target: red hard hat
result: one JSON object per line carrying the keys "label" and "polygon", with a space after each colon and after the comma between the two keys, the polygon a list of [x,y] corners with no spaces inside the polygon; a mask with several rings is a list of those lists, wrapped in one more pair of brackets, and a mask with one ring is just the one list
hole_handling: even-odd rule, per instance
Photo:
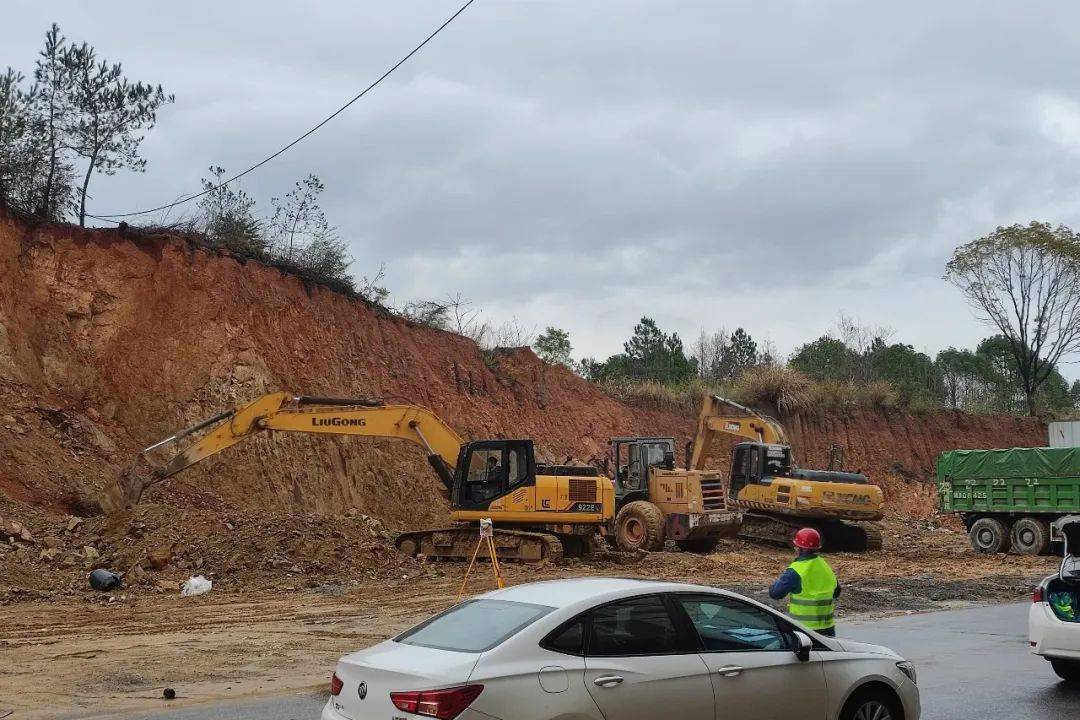
{"label": "red hard hat", "polygon": [[819,550],[822,546],[822,539],[819,531],[813,528],[803,528],[798,531],[794,538],[794,545],[798,548],[806,550]]}

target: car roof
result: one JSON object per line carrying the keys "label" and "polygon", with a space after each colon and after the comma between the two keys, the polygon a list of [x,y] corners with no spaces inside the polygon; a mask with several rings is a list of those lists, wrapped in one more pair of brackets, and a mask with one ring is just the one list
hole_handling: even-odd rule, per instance
{"label": "car roof", "polygon": [[590,576],[533,582],[514,586],[484,594],[483,598],[529,603],[558,608],[562,608],[584,604],[589,605],[625,596],[662,592],[708,591],[729,594],[718,588],[689,584],[633,578],[601,577]]}

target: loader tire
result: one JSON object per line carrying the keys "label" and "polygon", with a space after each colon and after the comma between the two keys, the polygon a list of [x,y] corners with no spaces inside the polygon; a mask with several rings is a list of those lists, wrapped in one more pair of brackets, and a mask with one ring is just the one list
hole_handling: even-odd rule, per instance
{"label": "loader tire", "polygon": [[619,512],[616,518],[616,537],[619,548],[625,551],[660,551],[664,548],[665,536],[664,518],[662,511],[655,505],[648,501],[640,500],[628,503]]}
{"label": "loader tire", "polygon": [[972,548],[978,552],[988,554],[1007,553],[1011,547],[1010,535],[1004,523],[996,518],[985,517],[977,520],[973,524],[969,532],[969,538]]}
{"label": "loader tire", "polygon": [[1011,530],[1010,537],[1013,550],[1020,554],[1027,555],[1042,555],[1048,552],[1050,544],[1050,527],[1045,521],[1031,517],[1025,517],[1016,521]]}
{"label": "loader tire", "polygon": [[681,551],[699,554],[708,554],[715,550],[719,543],[719,536],[706,536],[697,538],[689,538],[674,541],[676,545]]}

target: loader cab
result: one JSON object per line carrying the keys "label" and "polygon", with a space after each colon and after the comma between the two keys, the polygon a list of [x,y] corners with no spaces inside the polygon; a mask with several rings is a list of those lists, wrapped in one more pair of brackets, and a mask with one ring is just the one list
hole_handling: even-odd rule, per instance
{"label": "loader cab", "polygon": [[615,464],[614,478],[617,502],[622,503],[624,499],[634,495],[647,496],[649,467],[657,467],[668,469],[674,469],[675,446],[674,438],[666,437],[621,437],[610,440],[612,459]]}
{"label": "loader cab", "polygon": [[748,484],[769,485],[774,477],[784,477],[789,475],[792,469],[791,451],[789,446],[754,442],[743,442],[735,445],[732,456],[730,489],[733,495],[737,496],[739,491]]}
{"label": "loader cab", "polygon": [[454,509],[485,509],[495,500],[520,488],[536,485],[536,473],[533,440],[483,440],[464,444],[461,448],[456,467],[451,498]]}

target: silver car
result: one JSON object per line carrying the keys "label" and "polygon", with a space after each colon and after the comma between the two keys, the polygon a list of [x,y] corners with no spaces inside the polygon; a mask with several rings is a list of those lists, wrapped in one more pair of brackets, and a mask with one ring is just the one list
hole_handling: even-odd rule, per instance
{"label": "silver car", "polygon": [[419,718],[482,720],[658,720],[670,717],[690,720],[798,718],[802,720],[919,720],[920,704],[914,667],[888,648],[820,636],[768,607],[738,594],[697,585],[610,578],[582,578],[529,583],[482,595],[455,606],[392,639],[341,658],[332,679],[331,696],[322,713],[323,720],[392,720]]}

